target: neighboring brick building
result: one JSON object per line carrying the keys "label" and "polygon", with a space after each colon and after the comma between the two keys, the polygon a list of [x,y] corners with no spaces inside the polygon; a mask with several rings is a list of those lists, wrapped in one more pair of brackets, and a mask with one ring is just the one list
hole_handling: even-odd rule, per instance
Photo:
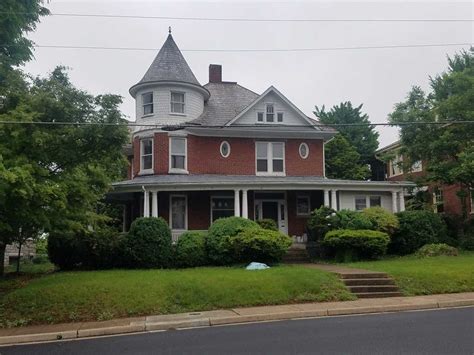
{"label": "neighboring brick building", "polygon": [[[376,156],[380,158],[385,155],[394,157],[385,163],[386,169],[386,180],[391,181],[412,181],[418,184],[418,190],[426,191],[429,195],[429,201],[432,206],[434,212],[459,215],[462,215],[462,207],[461,202],[457,194],[460,190],[460,185],[447,185],[432,183],[426,184],[423,179],[426,174],[426,162],[419,161],[414,163],[408,173],[402,169],[403,157],[399,152],[401,148],[401,142],[397,141],[387,146],[376,151]],[[467,202],[467,212],[470,217],[474,214],[474,192],[472,190]],[[405,194],[408,199],[412,197],[413,191],[405,190]]]}
{"label": "neighboring brick building", "polygon": [[[4,258],[4,266],[10,265],[16,262],[18,258],[18,248],[17,244],[10,244],[6,246]],[[31,259],[36,256],[36,244],[32,240],[28,240],[25,244],[22,245],[20,254],[20,258],[25,259]]]}
{"label": "neighboring brick building", "polygon": [[128,180],[115,183],[109,199],[124,204],[124,230],[139,216],[161,216],[169,222],[175,239],[186,229],[206,229],[217,218],[235,215],[253,219],[271,218],[275,220],[281,231],[293,236],[303,236],[310,211],[324,204],[337,209],[358,209],[379,205],[391,211],[404,210],[403,188],[414,184],[405,182],[373,182],[326,179],[325,174],[324,146],[337,132],[304,114],[276,88],[271,86],[260,95],[236,83],[222,80],[222,66],[209,65],[209,83],[202,86],[195,77],[170,34],[166,41],[141,81],[129,89],[136,102],[136,128],[132,134],[132,146],[127,148],[130,164]]}

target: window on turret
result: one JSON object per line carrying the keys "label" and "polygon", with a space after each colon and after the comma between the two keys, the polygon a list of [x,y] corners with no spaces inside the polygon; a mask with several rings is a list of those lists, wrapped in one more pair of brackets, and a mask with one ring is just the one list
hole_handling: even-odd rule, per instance
{"label": "window on turret", "polygon": [[153,94],[154,93],[150,92],[142,95],[143,113],[143,115],[146,115],[153,114]]}
{"label": "window on turret", "polygon": [[171,113],[185,114],[185,94],[181,92],[171,92],[171,104],[170,102],[171,108]]}

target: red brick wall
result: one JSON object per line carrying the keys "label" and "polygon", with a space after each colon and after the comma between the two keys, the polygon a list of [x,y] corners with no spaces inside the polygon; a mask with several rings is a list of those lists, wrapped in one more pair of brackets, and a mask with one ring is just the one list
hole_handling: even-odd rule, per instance
{"label": "red brick wall", "polygon": [[296,199],[297,195],[309,194],[311,203],[311,210],[318,208],[323,204],[323,191],[288,191],[287,194],[288,225],[288,234],[291,236],[295,235],[299,236],[303,235],[306,231],[306,226],[309,216],[298,216],[296,212]]}
{"label": "red brick wall", "polygon": [[[188,160],[188,170],[190,174],[214,174],[237,175],[255,175],[255,139],[245,138],[233,138],[201,137],[189,135],[187,140]],[[285,140],[285,158],[286,175],[293,176],[323,176],[323,140],[297,140]],[[154,174],[167,174],[169,166],[169,138],[167,133],[155,133],[154,140]],[[140,143],[137,136],[133,141],[134,157],[134,171],[136,176],[140,170]],[[220,153],[220,145],[223,140],[229,141],[231,148],[230,157],[223,158]],[[307,159],[302,159],[299,155],[299,145],[305,141],[309,147],[309,155]]]}

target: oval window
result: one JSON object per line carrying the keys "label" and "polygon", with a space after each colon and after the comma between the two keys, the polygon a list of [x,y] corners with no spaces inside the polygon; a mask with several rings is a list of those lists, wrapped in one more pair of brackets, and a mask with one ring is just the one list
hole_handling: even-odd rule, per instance
{"label": "oval window", "polygon": [[306,159],[308,157],[309,153],[309,148],[307,144],[305,143],[301,143],[299,147],[299,153],[301,158]]}
{"label": "oval window", "polygon": [[230,151],[231,151],[230,145],[227,141],[223,141],[220,146],[220,152],[222,156],[222,157],[226,158],[230,155]]}

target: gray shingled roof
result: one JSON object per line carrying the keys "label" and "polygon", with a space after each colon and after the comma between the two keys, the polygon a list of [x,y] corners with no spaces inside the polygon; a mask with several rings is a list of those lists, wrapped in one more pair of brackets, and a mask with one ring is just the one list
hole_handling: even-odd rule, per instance
{"label": "gray shingled roof", "polygon": [[186,61],[175,42],[171,34],[169,34],[165,42],[142,79],[140,80],[138,84],[160,81],[175,81],[193,84],[201,86]]}
{"label": "gray shingled roof", "polygon": [[206,102],[203,114],[195,120],[189,122],[202,125],[223,125],[235,117],[257,98],[259,95],[250,90],[245,88],[234,82],[222,82],[220,83],[209,83],[203,86],[210,92],[211,95],[208,101]]}

